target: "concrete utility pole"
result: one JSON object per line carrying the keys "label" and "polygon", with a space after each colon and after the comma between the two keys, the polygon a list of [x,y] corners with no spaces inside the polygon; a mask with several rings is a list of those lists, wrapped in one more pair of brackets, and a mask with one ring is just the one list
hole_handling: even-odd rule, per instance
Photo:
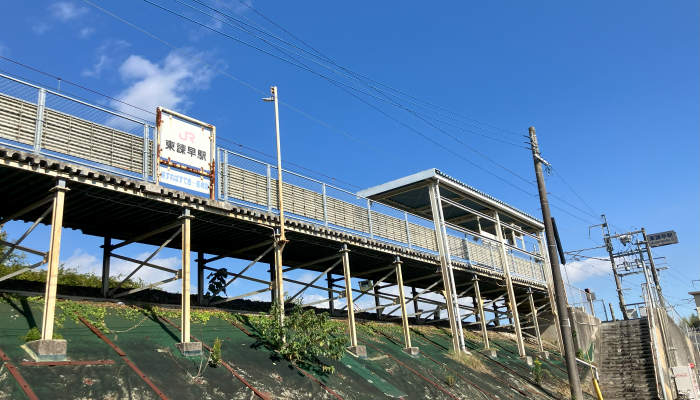
{"label": "concrete utility pole", "polygon": [[609,229],[606,216],[603,213],[602,217],[604,220],[603,226],[608,233],[604,232],[604,238],[606,250],[608,251],[614,276],[618,294],[619,302],[620,309],[624,320],[628,320],[629,318],[627,314],[624,296],[619,275],[618,274],[614,254],[613,255],[614,250],[611,237],[610,236]]}
{"label": "concrete utility pole", "polygon": [[659,302],[661,307],[665,307],[665,304],[659,279],[658,275],[658,271],[656,268],[648,238],[644,227],[641,228],[642,232],[647,254],[649,261],[655,286],[658,293]]}
{"label": "concrete utility pole", "polygon": [[568,374],[572,397],[579,400],[583,399],[582,391],[579,378],[576,359],[576,351],[573,342],[570,319],[568,317],[566,296],[560,269],[555,238],[553,230],[552,222],[541,164],[544,160],[540,156],[535,129],[534,127],[529,127],[529,133],[538,187],[543,217],[547,239],[547,244],[551,268],[556,301],[556,305],[562,331],[562,339],[564,346]]}

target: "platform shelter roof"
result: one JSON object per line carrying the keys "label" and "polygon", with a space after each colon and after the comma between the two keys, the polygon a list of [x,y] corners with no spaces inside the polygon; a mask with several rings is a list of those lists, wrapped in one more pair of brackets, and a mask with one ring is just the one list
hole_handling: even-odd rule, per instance
{"label": "platform shelter roof", "polygon": [[491,224],[483,219],[477,222],[478,213],[492,216],[492,211],[498,211],[502,223],[515,225],[531,234],[545,229],[542,221],[502,201],[456,179],[434,168],[415,174],[360,191],[356,194],[415,214],[432,217],[428,187],[432,183],[438,181],[442,197],[477,212],[471,212],[457,206],[451,206],[448,201],[443,203],[443,210],[446,222],[474,231],[478,231],[478,223],[485,231]]}

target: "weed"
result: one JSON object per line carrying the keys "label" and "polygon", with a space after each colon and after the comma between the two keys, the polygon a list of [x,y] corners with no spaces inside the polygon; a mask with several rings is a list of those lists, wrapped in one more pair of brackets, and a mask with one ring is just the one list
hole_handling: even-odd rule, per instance
{"label": "weed", "polygon": [[217,367],[221,362],[221,349],[222,341],[217,337],[212,348],[209,359],[209,365],[212,367]]}
{"label": "weed", "polygon": [[484,364],[482,360],[471,354],[461,353],[456,353],[452,350],[448,352],[447,357],[465,366],[474,371],[486,373],[490,373],[489,368]]}
{"label": "weed", "polygon": [[552,376],[550,372],[542,368],[542,364],[539,358],[534,358],[533,365],[531,371],[533,379],[537,384],[541,385],[552,380]]}
{"label": "weed", "polygon": [[293,364],[303,364],[319,366],[323,371],[334,372],[334,367],[322,364],[318,358],[322,356],[337,360],[341,358],[344,353],[347,339],[343,337],[333,337],[343,332],[342,326],[329,320],[329,313],[316,314],[314,309],[304,310],[299,302],[293,302],[293,309],[286,315],[283,325],[278,317],[280,310],[280,304],[275,300],[267,316],[252,318],[249,321],[261,335],[261,341],[267,346],[273,349]]}
{"label": "weed", "polygon": [[455,382],[455,375],[448,373],[445,376],[445,383],[449,386],[451,387],[454,386]]}
{"label": "weed", "polygon": [[[20,336],[20,339],[26,342],[29,342],[41,339],[41,333],[37,327],[33,327],[28,331],[26,335],[22,336]],[[61,334],[53,332],[53,339],[58,340],[64,338]]]}

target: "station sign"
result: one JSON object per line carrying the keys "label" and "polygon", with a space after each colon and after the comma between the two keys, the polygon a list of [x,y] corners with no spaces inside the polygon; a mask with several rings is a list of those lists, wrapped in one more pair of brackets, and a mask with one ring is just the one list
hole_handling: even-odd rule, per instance
{"label": "station sign", "polygon": [[210,180],[201,175],[189,174],[177,169],[165,167],[159,170],[159,182],[180,187],[189,190],[209,195],[210,190],[209,188]]}
{"label": "station sign", "polygon": [[649,247],[657,247],[674,244],[678,244],[678,239],[675,231],[668,231],[664,232],[652,234],[647,235],[648,243]]}
{"label": "station sign", "polygon": [[188,190],[203,193],[209,193],[213,199],[215,164],[214,154],[215,150],[215,127],[187,116],[159,106],[157,112],[157,134],[159,169],[159,182],[176,186]]}

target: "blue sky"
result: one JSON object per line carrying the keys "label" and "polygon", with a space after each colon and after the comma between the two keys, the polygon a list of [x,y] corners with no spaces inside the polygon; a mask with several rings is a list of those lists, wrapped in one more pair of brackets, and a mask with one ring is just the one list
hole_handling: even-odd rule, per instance
{"label": "blue sky", "polygon": [[[461,127],[499,138],[524,141],[528,126],[536,126],[542,154],[577,193],[578,197],[556,174],[547,180],[549,192],[579,209],[550,197],[567,251],[601,245],[600,230],[587,230],[603,212],[618,232],[644,226],[649,233],[676,229],[681,243],[654,250],[668,259],[671,269],[662,273],[665,291],[673,303],[682,303],[698,275],[699,172],[698,167],[699,53],[697,2],[597,1],[583,3],[541,2],[344,2],[310,1],[301,3],[254,0],[246,3],[338,64],[397,89],[474,119]],[[489,161],[406,112],[354,91],[369,103],[454,152],[443,149],[318,76],[183,19],[142,0],[93,3],[267,94],[271,85],[278,85],[282,101],[338,130],[332,129],[286,107],[280,108],[284,160],[364,188],[434,167],[534,215],[540,215],[530,151],[433,121],[436,126],[494,161]],[[272,106],[261,101],[262,94],[189,58],[83,1],[8,2],[0,28],[0,55],[151,111],[163,105],[216,125],[219,137],[271,155],[275,152]],[[589,287],[607,302],[616,302],[609,262],[574,263],[567,270],[569,279],[578,287]],[[66,231],[60,258],[75,266],[99,266],[101,240]],[[256,38],[199,13],[174,0],[153,1],[274,54],[281,54]],[[309,49],[238,1],[201,0],[240,19],[246,18],[301,48]],[[58,81],[0,59],[0,70],[56,88]],[[150,118],[147,114],[64,83],[60,89],[93,101]],[[637,302],[641,275],[626,281],[631,302]],[[30,244],[43,249],[48,243],[45,228],[33,235]],[[295,56],[321,73],[357,88],[342,77]],[[165,251],[161,262],[178,266],[179,253]],[[23,224],[8,224],[12,237],[18,237]],[[134,256],[149,250],[146,246],[130,250]],[[463,159],[470,160],[499,177],[486,173]],[[192,0],[181,0],[185,4],[205,9]],[[684,302],[683,315],[693,310]],[[605,256],[600,250],[585,254]],[[455,122],[431,112],[438,119]],[[220,140],[219,145],[237,147]]]}

